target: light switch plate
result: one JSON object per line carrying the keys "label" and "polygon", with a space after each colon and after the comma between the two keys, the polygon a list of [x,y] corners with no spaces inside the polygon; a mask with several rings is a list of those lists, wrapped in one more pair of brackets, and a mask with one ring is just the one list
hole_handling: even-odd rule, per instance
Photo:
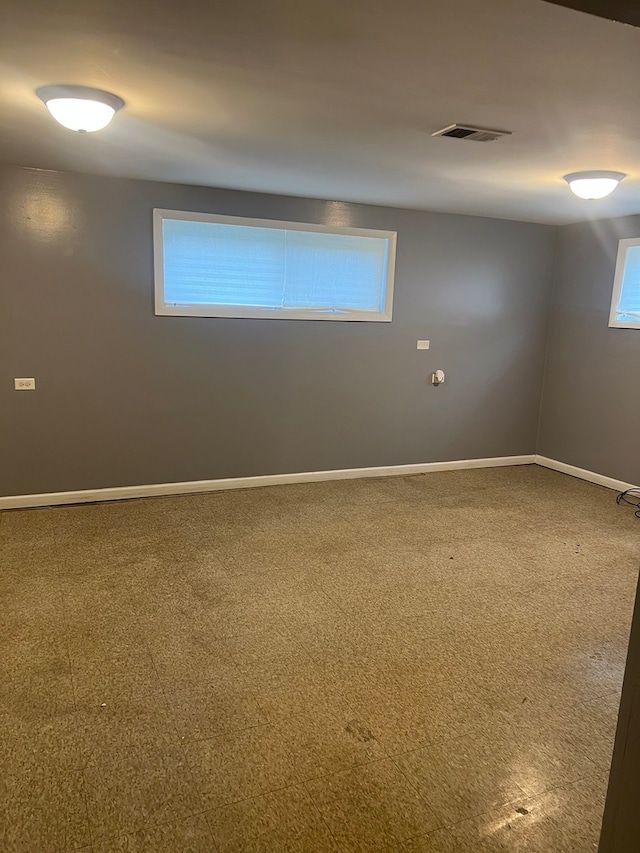
{"label": "light switch plate", "polygon": [[35,390],[35,378],[14,378],[14,390]]}
{"label": "light switch plate", "polygon": [[429,350],[430,346],[430,341],[428,340],[418,340],[417,343],[417,350]]}

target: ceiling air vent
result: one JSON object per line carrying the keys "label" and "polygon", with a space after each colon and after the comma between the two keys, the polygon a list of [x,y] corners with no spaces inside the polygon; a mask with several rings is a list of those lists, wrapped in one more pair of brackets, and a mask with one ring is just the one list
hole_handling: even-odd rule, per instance
{"label": "ceiling air vent", "polygon": [[511,135],[510,131],[481,128],[465,125],[453,124],[432,134],[435,137],[445,137],[468,140],[478,142],[485,142],[494,141],[501,137]]}

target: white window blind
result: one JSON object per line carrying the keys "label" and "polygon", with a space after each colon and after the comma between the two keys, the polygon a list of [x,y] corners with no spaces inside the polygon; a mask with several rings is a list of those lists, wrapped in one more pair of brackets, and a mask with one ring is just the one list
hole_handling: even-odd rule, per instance
{"label": "white window blind", "polygon": [[390,321],[391,317],[396,234],[392,232],[336,227],[159,210],[154,212],[156,313],[193,316]]}
{"label": "white window blind", "polygon": [[622,239],[619,246],[609,326],[619,328],[633,328],[640,329],[640,238]]}

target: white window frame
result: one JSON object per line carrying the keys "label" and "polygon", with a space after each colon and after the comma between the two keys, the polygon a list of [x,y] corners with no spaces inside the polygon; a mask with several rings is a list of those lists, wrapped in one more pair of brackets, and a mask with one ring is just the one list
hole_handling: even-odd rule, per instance
{"label": "white window frame", "polygon": [[[392,318],[397,232],[328,225],[190,212],[164,209],[153,209],[154,273],[155,315],[163,316],[186,316],[251,319],[285,319],[374,322],[391,322]],[[249,226],[264,228],[283,229],[388,239],[388,249],[384,305],[380,312],[347,309],[339,312],[324,309],[276,308],[225,305],[186,305],[166,304],[164,298],[164,266],[163,223],[164,219],[177,219],[190,221]]]}
{"label": "white window frame", "polygon": [[635,322],[617,320],[616,316],[618,312],[618,304],[622,291],[628,249],[640,246],[640,238],[627,238],[619,241],[613,290],[610,314],[608,324],[610,328],[640,329],[640,318]]}

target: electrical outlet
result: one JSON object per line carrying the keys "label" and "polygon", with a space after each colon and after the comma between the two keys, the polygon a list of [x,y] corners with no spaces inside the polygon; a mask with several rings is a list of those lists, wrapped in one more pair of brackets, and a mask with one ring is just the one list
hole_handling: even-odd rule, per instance
{"label": "electrical outlet", "polygon": [[36,385],[35,382],[35,378],[14,378],[14,390],[35,390]]}
{"label": "electrical outlet", "polygon": [[430,346],[430,341],[428,340],[418,340],[417,343],[417,350],[429,350]]}

